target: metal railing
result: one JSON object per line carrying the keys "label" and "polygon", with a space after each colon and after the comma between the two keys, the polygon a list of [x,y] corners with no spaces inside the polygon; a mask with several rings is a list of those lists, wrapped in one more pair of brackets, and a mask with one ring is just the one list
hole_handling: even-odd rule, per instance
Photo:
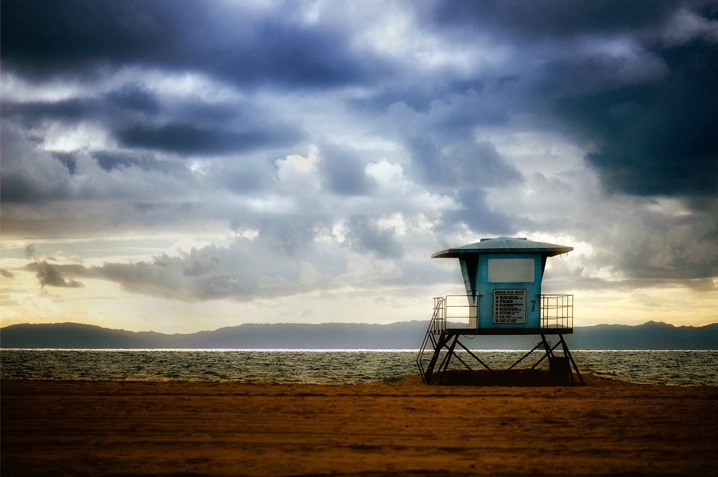
{"label": "metal railing", "polygon": [[447,327],[446,310],[447,312],[446,297],[434,297],[434,310],[429,328],[432,334],[437,335],[444,333]]}
{"label": "metal railing", "polygon": [[465,322],[470,326],[476,327],[477,305],[470,305],[468,299],[472,296],[468,295],[447,295],[443,297],[434,297],[434,310],[430,327],[432,333],[437,335],[446,331],[449,322],[456,324],[461,324]]}
{"label": "metal railing", "polygon": [[[432,334],[439,335],[445,332],[449,323],[456,324],[460,327],[477,328],[479,303],[483,295],[472,296],[468,295],[447,295],[443,297],[434,297],[434,309],[429,329]],[[540,294],[540,329],[556,329],[560,328],[567,329],[573,328],[573,295],[563,294]],[[472,305],[470,300],[473,300],[476,304]]]}
{"label": "metal railing", "polygon": [[573,328],[573,295],[565,294],[540,294],[541,302],[541,329],[568,328]]}

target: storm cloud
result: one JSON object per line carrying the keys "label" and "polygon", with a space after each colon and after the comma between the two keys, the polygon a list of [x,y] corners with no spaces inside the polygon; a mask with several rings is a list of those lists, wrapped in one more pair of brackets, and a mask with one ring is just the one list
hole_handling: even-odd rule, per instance
{"label": "storm cloud", "polygon": [[[616,283],[712,290],[718,278],[718,7],[711,1],[572,2],[568,0],[516,3],[498,1],[356,2],[95,1],[4,0],[1,5],[2,115],[1,220],[8,260],[20,260],[29,241],[61,262],[37,261],[36,279],[46,286],[75,287],[81,283],[62,275],[72,265],[89,290],[88,279],[105,280],[132,294],[195,302],[226,300],[247,301],[355,288],[363,293],[418,284],[440,284],[453,279],[442,266],[426,262],[434,251],[491,236],[516,235],[580,244],[565,271],[574,289],[602,290]],[[4,280],[17,281],[18,262],[1,262]]]}

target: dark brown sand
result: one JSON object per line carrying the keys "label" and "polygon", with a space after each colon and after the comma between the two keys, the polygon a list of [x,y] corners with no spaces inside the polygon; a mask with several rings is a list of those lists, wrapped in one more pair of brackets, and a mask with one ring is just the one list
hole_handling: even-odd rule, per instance
{"label": "dark brown sand", "polygon": [[718,475],[718,388],[638,385],[588,376],[583,387],[465,386],[426,386],[413,376],[396,382],[356,385],[279,385],[220,382],[2,381],[1,452],[2,476],[158,475],[277,476],[322,475],[439,475]]}

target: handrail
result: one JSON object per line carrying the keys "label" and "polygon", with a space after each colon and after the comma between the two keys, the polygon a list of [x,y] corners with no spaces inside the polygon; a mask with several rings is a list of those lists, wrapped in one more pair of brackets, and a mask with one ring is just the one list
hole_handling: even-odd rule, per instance
{"label": "handrail", "polygon": [[432,334],[437,335],[441,334],[445,332],[447,327],[446,304],[446,297],[434,297],[434,310],[431,322],[430,327]]}
{"label": "handrail", "polygon": [[[482,295],[447,295],[442,297],[434,297],[434,309],[429,329],[433,335],[439,335],[445,332],[449,322],[465,322],[472,328],[478,327],[479,305]],[[540,294],[540,329],[573,329],[573,295],[567,294]],[[476,303],[470,304],[472,300]]]}
{"label": "handrail", "polygon": [[540,294],[541,302],[541,322],[540,327],[543,329],[566,328],[573,328],[573,295],[567,294]]}

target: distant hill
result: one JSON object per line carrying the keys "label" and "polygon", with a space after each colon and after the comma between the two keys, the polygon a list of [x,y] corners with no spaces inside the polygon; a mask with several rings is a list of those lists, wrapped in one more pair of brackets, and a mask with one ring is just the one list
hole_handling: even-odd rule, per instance
{"label": "distant hill", "polygon": [[650,321],[642,325],[635,326],[621,325],[604,325],[576,328],[573,334],[566,338],[569,345],[572,349],[634,349],[638,350],[649,349],[663,350],[668,349],[718,349],[718,324],[712,324],[700,327],[682,326],[678,327],[668,324]]}
{"label": "distant hill", "polygon": [[72,323],[50,324],[25,324],[13,325],[0,329],[0,348],[121,349],[149,349],[153,348],[196,349],[412,349],[420,347],[428,323],[416,321],[385,325],[371,324],[246,324],[190,334],[166,334],[151,332],[134,332],[108,329],[96,326]]}
{"label": "distant hill", "polygon": [[[151,332],[135,332],[108,329],[96,326],[72,323],[50,324],[25,324],[13,325],[0,329],[0,348],[115,349],[369,349],[418,349],[422,342],[428,323],[423,320],[382,325],[374,324],[248,324],[189,334],[166,334]],[[565,337],[571,349],[718,349],[718,323],[700,327],[677,327],[663,323],[649,322],[639,326],[615,325],[603,325],[575,328],[573,334]],[[536,336],[479,336],[471,340],[466,340],[467,345],[475,349],[528,349],[537,341]]]}

